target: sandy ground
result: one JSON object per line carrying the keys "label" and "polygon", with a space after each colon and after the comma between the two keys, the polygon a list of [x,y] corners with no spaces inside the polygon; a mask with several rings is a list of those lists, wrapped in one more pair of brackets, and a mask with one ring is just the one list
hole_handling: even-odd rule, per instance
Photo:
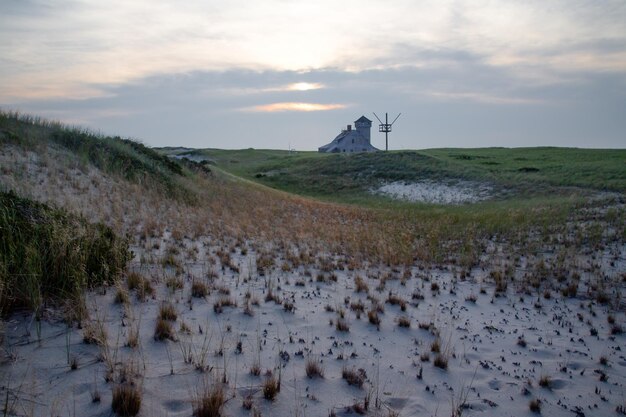
{"label": "sandy ground", "polygon": [[472,203],[488,199],[492,197],[493,191],[492,187],[486,184],[469,182],[459,182],[455,184],[446,184],[428,180],[409,183],[400,181],[383,184],[371,193],[384,195],[395,199],[413,202],[418,202],[440,204],[453,204]]}
{"label": "sandy ground", "polygon": [[[135,247],[137,256],[131,268],[152,280],[156,294],[140,302],[132,291],[129,305],[115,303],[115,288],[87,294],[91,323],[103,323],[108,336],[105,348],[82,342],[89,320],[81,328],[69,327],[50,310],[40,329],[30,315],[16,314],[7,321],[2,364],[0,398],[7,398],[13,415],[47,415],[111,416],[112,383],[105,382],[107,366],[133,362],[137,370],[143,396],[141,416],[191,416],[193,395],[203,382],[215,383],[226,375],[227,402],[224,416],[252,416],[241,404],[250,395],[254,407],[264,416],[328,416],[333,410],[338,416],[354,413],[352,406],[370,398],[368,415],[389,415],[390,409],[402,416],[449,416],[460,404],[463,415],[492,416],[530,416],[529,401],[539,398],[543,416],[613,416],[617,406],[626,404],[626,337],[612,332],[613,325],[626,326],[624,311],[616,312],[586,297],[586,283],[594,280],[593,273],[581,278],[578,298],[564,298],[554,291],[548,299],[523,283],[511,284],[503,295],[496,297],[487,273],[477,268],[461,280],[453,269],[412,269],[403,286],[402,273],[378,266],[359,271],[335,270],[337,281],[317,282],[318,270],[301,268],[286,273],[278,268],[262,276],[255,271],[255,253],[231,253],[239,273],[209,262],[218,248],[209,238],[179,243],[169,239],[149,241],[142,247],[160,247],[150,251]],[[140,258],[158,257],[171,245],[181,246],[182,289],[171,290],[164,284],[176,275],[175,269],[139,262]],[[179,315],[173,324],[177,341],[155,341],[153,335],[159,306],[170,300]],[[600,261],[616,295],[624,292],[625,251],[623,247],[617,258],[607,255]],[[264,400],[261,388],[267,370],[281,376],[281,390],[275,401]],[[363,369],[368,377],[362,388],[351,386],[341,377],[343,367]],[[325,377],[309,379],[305,373],[305,358],[320,359]],[[194,298],[189,294],[193,279],[210,283],[213,289],[207,298]],[[367,311],[375,297],[384,307],[379,327],[368,322]],[[435,366],[431,345],[437,339],[448,362],[447,370]],[[226,307],[219,315],[213,306],[227,291],[238,307]],[[270,285],[282,300],[292,300],[294,311],[265,298]],[[134,349],[124,346],[131,329],[139,329],[139,346]],[[246,292],[259,301],[251,316],[244,314]],[[334,324],[343,309],[349,332],[337,331]],[[361,276],[369,287],[369,293],[355,291],[354,276]],[[385,302],[391,293],[406,301],[406,309]],[[349,305],[361,300],[367,310],[358,317]],[[260,376],[250,375],[250,366],[259,360],[262,371]],[[396,322],[401,317],[409,318],[410,328],[400,328]],[[538,386],[542,376],[551,379],[548,387]],[[523,258],[516,273],[520,278],[525,272]],[[72,358],[76,358],[78,369],[71,370]],[[180,329],[183,322],[190,328],[189,334]],[[91,401],[97,391],[101,401]],[[184,256],[195,252],[195,261]],[[377,290],[386,275],[385,285]]]}
{"label": "sandy ground", "polygon": [[[156,294],[141,301],[132,290],[127,304],[115,303],[116,288],[102,288],[85,295],[90,318],[68,328],[59,309],[46,309],[42,322],[20,312],[6,319],[0,359],[0,402],[5,415],[34,416],[110,416],[113,382],[106,382],[108,370],[132,365],[143,396],[140,416],[191,416],[194,395],[202,384],[223,384],[227,394],[224,416],[248,416],[254,414],[241,406],[247,397],[262,416],[322,416],[355,414],[354,405],[369,399],[368,415],[449,416],[455,412],[470,416],[530,416],[529,401],[540,399],[542,416],[610,416],[626,404],[626,336],[617,330],[626,328],[623,296],[626,284],[626,246],[618,241],[610,252],[587,248],[569,263],[581,271],[577,298],[566,298],[553,289],[547,299],[543,288],[534,290],[523,276],[532,272],[524,258],[515,261],[495,245],[489,246],[483,265],[515,264],[515,279],[498,297],[488,269],[476,268],[462,278],[453,265],[441,269],[417,264],[406,273],[374,264],[353,272],[342,268],[324,272],[309,264],[287,272],[277,267],[260,276],[256,269],[257,255],[249,244],[246,255],[237,247],[230,255],[239,272],[221,265],[217,251],[226,244],[207,237],[177,240],[169,232],[158,238],[148,237],[133,248],[136,256],[130,267],[151,281]],[[125,230],[133,230],[154,208],[140,190],[54,155],[39,155],[6,146],[0,153],[0,182],[4,187],[62,206],[79,207],[89,219],[123,219]],[[489,196],[489,189],[478,184],[450,185],[423,183],[396,185],[397,190],[418,190],[429,202],[460,203]],[[176,340],[155,341],[154,331],[160,305],[170,301],[179,315],[172,323]],[[281,377],[281,390],[274,401],[264,400],[261,388],[267,370]],[[363,370],[367,376],[362,388],[351,386],[342,377],[342,368]],[[105,327],[107,336],[104,346],[84,343],[84,335],[93,327]],[[321,361],[325,377],[309,379],[304,369],[307,358]],[[205,298],[191,297],[192,281],[206,282],[213,289]],[[367,312],[377,299],[383,307],[379,327],[368,322]],[[603,286],[614,307],[596,302],[589,288]],[[431,346],[437,339],[448,368],[435,367]],[[270,286],[280,299],[294,304],[293,313],[282,304],[265,300]],[[172,248],[180,268],[162,267],[162,258]],[[213,305],[226,295],[238,304],[217,313]],[[139,346],[132,348],[125,345],[132,331],[139,331]],[[356,292],[354,277],[359,276],[368,284],[368,292]],[[335,325],[342,310],[349,332],[338,331]],[[393,294],[406,302],[405,309],[385,302]],[[252,316],[244,312],[247,292],[259,305],[250,304]],[[359,315],[349,307],[360,300],[366,309]],[[171,290],[165,284],[175,277],[183,287]],[[250,375],[250,367],[258,361],[262,375]],[[400,317],[408,319],[410,328],[398,327]],[[283,265],[282,253],[276,252],[275,265]],[[546,387],[538,385],[543,376],[551,381]],[[120,194],[138,197],[116,201]],[[546,286],[557,278],[546,277]]]}

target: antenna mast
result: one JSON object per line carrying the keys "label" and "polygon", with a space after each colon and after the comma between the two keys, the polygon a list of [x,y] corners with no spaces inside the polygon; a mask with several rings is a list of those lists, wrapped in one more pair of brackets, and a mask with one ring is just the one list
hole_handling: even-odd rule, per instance
{"label": "antenna mast", "polygon": [[394,120],[390,124],[388,121],[388,113],[385,113],[385,123],[382,122],[380,118],[375,114],[377,113],[373,113],[380,123],[379,126],[379,132],[384,132],[385,134],[385,141],[386,143],[385,150],[388,151],[388,133],[392,132],[392,127],[396,120],[400,117],[401,113],[398,114]]}

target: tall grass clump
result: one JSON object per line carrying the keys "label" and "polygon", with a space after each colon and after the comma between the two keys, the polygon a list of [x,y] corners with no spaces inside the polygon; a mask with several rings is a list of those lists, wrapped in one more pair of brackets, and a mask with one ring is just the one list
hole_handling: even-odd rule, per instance
{"label": "tall grass clump", "polygon": [[219,417],[223,415],[223,408],[226,402],[226,397],[224,389],[222,385],[216,382],[217,383],[210,384],[205,381],[202,388],[196,392],[196,395],[193,402],[193,416],[198,417]]}
{"label": "tall grass clump", "polygon": [[118,237],[109,227],[102,224],[91,224],[82,218],[70,215],[63,211],[18,196],[12,192],[0,192],[0,286],[3,290],[0,294],[0,313],[7,313],[16,308],[28,308],[36,311],[45,300],[52,298],[76,298],[84,289],[107,282],[111,283],[120,277],[130,256],[127,239]]}
{"label": "tall grass clump", "polygon": [[137,415],[140,411],[142,399],[141,393],[139,387],[132,383],[124,383],[117,385],[113,388],[112,399],[112,409],[118,416],[125,417],[132,417]]}

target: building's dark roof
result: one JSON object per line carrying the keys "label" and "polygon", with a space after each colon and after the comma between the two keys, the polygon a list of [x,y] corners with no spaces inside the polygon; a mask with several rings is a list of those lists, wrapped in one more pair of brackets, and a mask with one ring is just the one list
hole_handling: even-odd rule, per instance
{"label": "building's dark roof", "polygon": [[360,118],[355,121],[355,123],[362,122],[368,122],[372,123],[372,121],[368,119],[364,116],[361,116]]}

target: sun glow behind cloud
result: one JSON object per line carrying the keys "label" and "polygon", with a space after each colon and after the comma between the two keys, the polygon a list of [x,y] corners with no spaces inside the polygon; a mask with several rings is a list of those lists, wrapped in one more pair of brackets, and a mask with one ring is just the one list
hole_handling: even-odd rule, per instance
{"label": "sun glow behind cloud", "polygon": [[348,107],[343,104],[323,104],[317,103],[295,102],[280,102],[278,103],[267,104],[254,106],[242,109],[243,111],[262,112],[281,112],[294,111],[301,112],[324,111],[342,109]]}
{"label": "sun glow behind cloud", "polygon": [[287,90],[292,91],[306,91],[324,88],[325,87],[323,84],[319,83],[297,82],[299,83],[294,83],[287,86]]}

